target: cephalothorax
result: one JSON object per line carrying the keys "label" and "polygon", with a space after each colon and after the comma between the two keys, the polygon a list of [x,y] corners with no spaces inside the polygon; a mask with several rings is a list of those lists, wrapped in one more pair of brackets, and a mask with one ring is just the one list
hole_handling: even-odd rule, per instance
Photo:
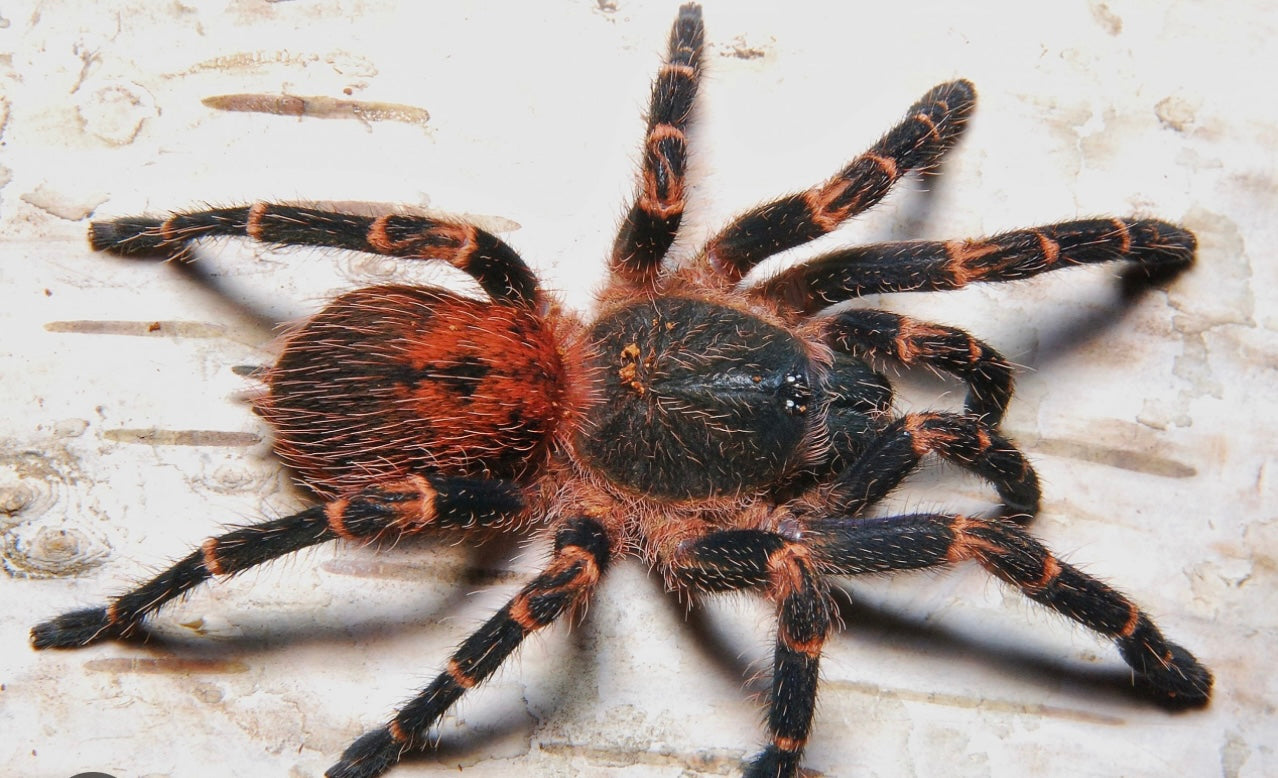
{"label": "cephalothorax", "polygon": [[[663,263],[684,213],[687,123],[700,77],[703,29],[698,6],[682,7],[653,90],[639,189],[611,253],[611,278],[591,319],[577,318],[544,294],[522,259],[498,238],[464,222],[402,214],[364,216],[272,203],[93,223],[93,248],[128,256],[175,256],[206,236],[236,235],[279,244],[320,245],[451,264],[474,277],[489,299],[481,300],[437,288],[385,285],[345,293],[289,335],[256,408],[276,431],[276,449],[323,502],[299,513],[214,536],[156,577],[102,606],[68,613],[32,629],[34,646],[69,648],[143,633],[147,616],[197,585],[326,540],[389,541],[416,533],[467,535],[535,529],[554,539],[546,568],[458,648],[436,679],[385,723],[355,741],[327,773],[334,778],[368,778],[390,769],[407,749],[429,747],[432,728],[465,691],[486,679],[529,634],[582,607],[610,565],[633,553],[653,564],[672,588],[690,593],[756,589],[776,606],[777,626],[765,748],[744,769],[751,776],[796,776],[814,714],[820,654],[834,623],[825,581],[830,577],[941,566],[972,560],[1029,597],[1113,640],[1140,682],[1161,697],[1183,706],[1206,703],[1213,677],[1189,652],[1168,641],[1132,600],[1056,558],[1021,526],[1039,509],[1039,485],[1030,463],[999,430],[1012,390],[1012,366],[991,347],[960,330],[876,309],[822,310],[865,294],[955,289],[970,283],[1005,281],[1087,263],[1129,261],[1155,275],[1190,265],[1196,241],[1185,229],[1153,219],[1105,218],[1066,222],[972,240],[865,245],[821,255],[744,290],[737,284],[761,259],[816,238],[878,202],[903,174],[930,169],[957,140],[976,101],[972,84],[960,80],[932,88],[884,137],[825,182],[750,210],[719,231],[692,261],[676,268]],[[947,514],[865,515],[931,454],[976,473],[997,492],[1001,508],[994,517]],[[892,388],[872,360],[924,366],[959,377],[969,388],[962,411],[891,414]]]}
{"label": "cephalothorax", "polygon": [[616,485],[642,495],[675,500],[742,495],[772,486],[802,457],[804,442],[819,422],[813,403],[813,366],[800,339],[784,329],[743,311],[694,298],[668,297],[628,305],[601,318],[590,330],[591,365],[597,369],[595,386],[602,396],[590,408],[576,433],[575,447],[583,459]]}

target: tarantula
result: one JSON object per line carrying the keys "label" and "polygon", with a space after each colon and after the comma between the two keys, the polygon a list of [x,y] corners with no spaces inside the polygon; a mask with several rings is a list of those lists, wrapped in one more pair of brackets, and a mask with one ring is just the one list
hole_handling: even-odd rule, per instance
{"label": "tarantula", "polygon": [[[853,309],[818,315],[825,307],[866,294],[957,289],[970,283],[1005,281],[1083,264],[1127,260],[1151,274],[1177,271],[1193,262],[1197,241],[1187,230],[1157,220],[1106,218],[1067,222],[972,240],[864,245],[818,256],[744,290],[737,283],[762,259],[816,238],[877,203],[907,171],[928,171],[956,143],[975,104],[973,85],[962,79],[933,88],[879,141],[824,183],[747,211],[711,238],[690,263],[675,268],[664,261],[685,210],[686,132],[702,68],[703,26],[698,5],[682,6],[652,92],[639,186],[612,250],[609,279],[593,319],[580,319],[551,300],[521,258],[498,238],[464,222],[400,214],[363,216],[274,203],[97,222],[90,229],[92,248],[126,256],[176,256],[205,236],[244,236],[274,244],[325,246],[451,264],[472,276],[489,298],[480,300],[435,287],[384,285],[344,293],[290,334],[255,407],[276,431],[276,450],[323,502],[298,513],[214,536],[157,577],[99,607],[67,613],[31,630],[36,648],[71,647],[140,634],[151,613],[200,584],[327,540],[386,541],[422,533],[480,535],[536,527],[554,539],[547,566],[456,650],[441,673],[387,722],[356,740],[327,773],[332,778],[370,778],[392,767],[408,749],[429,747],[428,734],[455,701],[494,672],[528,635],[583,607],[607,569],[624,557],[638,556],[661,571],[670,590],[691,594],[757,589],[775,605],[777,624],[765,748],[744,767],[750,776],[795,776],[812,724],[821,651],[834,626],[828,578],[975,562],[1028,597],[1113,640],[1140,682],[1174,705],[1200,705],[1209,698],[1213,676],[1189,652],[1167,639],[1127,597],[1060,560],[1020,526],[1039,509],[1040,490],[1033,467],[999,428],[1012,392],[1012,367],[996,350],[963,331],[879,310]],[[868,517],[864,514],[930,455],[955,463],[989,483],[1002,504],[994,517],[929,513]],[[893,387],[871,364],[877,360],[928,367],[963,379],[968,390],[962,411],[892,414]]]}

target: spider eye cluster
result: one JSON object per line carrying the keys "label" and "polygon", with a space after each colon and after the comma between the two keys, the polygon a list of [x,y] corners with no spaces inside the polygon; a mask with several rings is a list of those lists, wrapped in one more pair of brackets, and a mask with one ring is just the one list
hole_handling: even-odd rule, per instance
{"label": "spider eye cluster", "polygon": [[808,412],[812,399],[812,392],[805,373],[787,373],[783,378],[783,386],[781,394],[782,405],[786,412],[794,416],[801,416]]}
{"label": "spider eye cluster", "polygon": [[812,368],[800,341],[792,334],[747,313],[701,300],[678,298],[658,298],[622,308],[602,317],[592,329],[592,372],[601,401],[591,408],[575,439],[581,457],[619,487],[654,498],[682,500],[741,494],[768,486],[780,479],[801,456],[815,416],[816,391],[809,379]]}

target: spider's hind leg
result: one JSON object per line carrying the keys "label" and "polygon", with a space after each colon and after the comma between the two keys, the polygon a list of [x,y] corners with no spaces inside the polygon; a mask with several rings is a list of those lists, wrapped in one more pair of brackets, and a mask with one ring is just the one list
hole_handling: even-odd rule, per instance
{"label": "spider's hind leg", "polygon": [[519,487],[511,482],[430,475],[381,484],[283,518],[243,527],[210,539],[151,580],[111,600],[108,605],[71,612],[33,627],[30,640],[35,648],[75,648],[106,639],[127,638],[138,632],[146,618],[165,604],[215,576],[228,576],[312,545],[341,538],[367,542],[413,534],[432,529],[475,529],[496,528],[520,518],[525,504]]}
{"label": "spider's hind leg", "polygon": [[528,306],[537,305],[540,291],[534,274],[512,248],[491,234],[466,223],[404,214],[366,216],[291,205],[260,203],[246,206],[175,213],[166,218],[128,217],[92,223],[88,234],[93,249],[130,257],[183,257],[192,241],[215,236],[249,237],[267,243],[329,247],[406,258],[444,261],[471,275],[494,300]]}
{"label": "spider's hind leg", "polygon": [[406,750],[425,747],[429,729],[436,724],[445,711],[469,689],[487,679],[521,643],[530,634],[554,622],[560,616],[583,606],[606,570],[611,556],[611,545],[605,526],[591,518],[575,518],[564,523],[556,533],[554,556],[546,568],[460,646],[439,675],[423,691],[402,707],[384,727],[368,732],[345,750],[340,761],[324,774],[330,778],[373,778],[396,764]]}

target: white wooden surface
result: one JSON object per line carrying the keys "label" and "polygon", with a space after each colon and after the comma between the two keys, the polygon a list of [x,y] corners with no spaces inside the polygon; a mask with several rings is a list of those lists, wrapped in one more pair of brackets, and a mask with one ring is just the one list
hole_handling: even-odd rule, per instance
{"label": "white wooden surface", "polygon": [[[543,549],[404,546],[389,552],[326,547],[202,590],[159,620],[165,638],[147,646],[106,644],[74,652],[32,652],[25,633],[33,622],[94,603],[161,567],[220,526],[284,514],[308,503],[269,454],[269,431],[248,411],[243,367],[269,362],[273,323],[306,314],[339,289],[407,275],[401,266],[323,251],[210,245],[192,271],[93,255],[82,238],[88,218],[266,198],[395,202],[473,215],[503,234],[574,307],[587,308],[632,180],[647,93],[674,11],[674,3],[568,0],[545,3],[263,2],[100,3],[66,0],[0,7],[0,511],[0,774],[64,777],[95,770],[118,776],[320,775],[342,749],[435,673],[453,646],[537,569]],[[1198,266],[1166,289],[1124,299],[1116,268],[1096,268],[954,294],[887,298],[881,304],[973,330],[1024,367],[1007,426],[1039,467],[1047,495],[1036,530],[1057,551],[1129,592],[1218,674],[1211,708],[1173,716],[1132,697],[1115,651],[971,570],[847,583],[846,631],[830,643],[808,767],[828,776],[1260,776],[1278,773],[1272,658],[1275,633],[1275,373],[1278,109],[1267,85],[1278,21],[1267,1],[1215,5],[1136,0],[1029,7],[1017,2],[757,5],[707,1],[707,72],[696,131],[693,199],[684,254],[738,210],[824,177],[872,141],[933,83],[963,75],[979,86],[979,114],[941,179],[902,187],[882,208],[797,255],[852,241],[963,236],[1100,213],[1155,215],[1187,224],[1202,240]],[[613,572],[583,624],[537,637],[492,682],[446,717],[441,750],[398,767],[396,777],[442,774],[665,776],[730,774],[762,741],[753,675],[768,662],[769,611],[749,598],[723,599],[687,615],[633,562]],[[428,111],[428,122],[224,112],[200,100],[234,92],[370,101]],[[988,498],[979,485],[946,471],[896,499],[898,507],[969,505]],[[903,405],[955,405],[954,385],[913,384]]]}

